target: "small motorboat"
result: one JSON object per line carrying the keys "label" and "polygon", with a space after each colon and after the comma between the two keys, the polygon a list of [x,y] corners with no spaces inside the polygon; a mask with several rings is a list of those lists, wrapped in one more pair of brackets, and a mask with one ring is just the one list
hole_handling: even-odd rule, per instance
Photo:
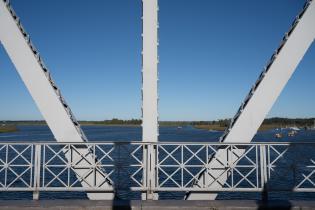
{"label": "small motorboat", "polygon": [[298,132],[295,130],[290,130],[292,131],[288,132],[288,136],[291,137],[295,136]]}

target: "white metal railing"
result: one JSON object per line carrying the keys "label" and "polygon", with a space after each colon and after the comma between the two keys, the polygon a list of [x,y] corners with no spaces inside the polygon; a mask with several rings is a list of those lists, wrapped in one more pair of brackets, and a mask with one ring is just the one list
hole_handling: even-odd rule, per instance
{"label": "white metal railing", "polygon": [[[306,192],[315,192],[315,143],[253,143],[249,144],[203,143],[187,143],[171,142],[163,143],[123,142],[64,143],[42,142],[44,143],[0,143],[0,191],[31,191],[36,194],[47,191],[60,191],[115,192],[121,190],[136,191],[145,193],[174,192],[246,192],[281,191]],[[197,182],[201,174],[207,172],[212,179]],[[80,153],[80,148],[89,148],[90,154],[84,154]],[[222,157],[213,156],[219,150],[226,151]],[[208,161],[215,157],[217,163],[214,168]],[[86,170],[82,175],[78,176],[74,169]],[[220,176],[226,176],[228,180],[224,183],[220,183]],[[82,158],[71,160],[72,155],[78,155]],[[92,154],[95,157],[93,161],[85,156]],[[93,174],[94,180],[85,179]],[[97,181],[97,175],[101,175],[103,179]],[[81,182],[85,182],[88,186],[82,187]],[[107,185],[107,181],[112,185]]]}

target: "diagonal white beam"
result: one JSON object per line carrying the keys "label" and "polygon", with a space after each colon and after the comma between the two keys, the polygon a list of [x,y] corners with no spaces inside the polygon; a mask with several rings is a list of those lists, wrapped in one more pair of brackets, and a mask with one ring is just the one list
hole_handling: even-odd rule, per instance
{"label": "diagonal white beam", "polygon": [[[301,13],[296,18],[289,31],[285,35],[279,47],[273,55],[265,68],[261,74],[235,116],[232,120],[230,125],[221,139],[221,141],[228,142],[242,142],[246,143],[251,141],[271,108],[289,80],[308,49],[314,41],[315,35],[315,0],[310,0],[305,5]],[[185,198],[191,200],[211,200],[216,198],[216,194],[202,193],[191,193]],[[222,149],[214,156],[227,157],[228,150]],[[205,173],[201,175],[199,182],[199,186],[202,186],[202,180],[207,180],[212,179]],[[224,183],[227,179],[228,175],[221,176],[217,175],[221,183]],[[209,165],[218,166],[216,159],[211,159]],[[238,153],[243,154],[245,150],[239,150]],[[197,187],[198,183],[195,186]]]}
{"label": "diagonal white beam", "polygon": [[22,28],[20,21],[10,6],[2,1],[0,1],[0,38],[1,42],[17,70],[20,76],[27,88],[48,125],[52,131],[57,141],[70,141],[77,142],[85,139],[82,132],[78,132],[73,120],[69,116],[66,106],[61,101],[62,97],[59,90],[55,85],[51,78],[51,76],[46,67],[42,68],[41,63],[44,65],[42,59],[24,30],[25,36],[23,34],[20,28]]}
{"label": "diagonal white beam", "polygon": [[[78,123],[75,119],[68,105],[67,105],[58,88],[53,81],[49,72],[38,52],[32,43],[28,35],[23,28],[18,17],[10,6],[9,2],[5,0],[0,0],[0,40],[15,67],[39,109],[55,137],[58,142],[82,142],[87,140]],[[109,193],[88,193],[88,197],[91,199],[113,199],[113,194]],[[95,157],[93,156],[88,148],[83,148],[79,151],[91,161],[95,161]],[[73,156],[69,156],[69,152],[65,154],[67,158],[78,159],[83,158],[79,155],[75,154]],[[93,182],[94,179],[102,179],[99,175],[95,178],[92,175],[86,178],[88,182]],[[78,176],[85,174],[86,170],[74,169]],[[84,187],[86,182],[81,182]]]}
{"label": "diagonal white beam", "polygon": [[297,16],[290,29],[283,38],[279,47],[275,52],[248,95],[233,120],[226,135],[221,139],[225,142],[250,142],[254,136],[268,113],[286,85],[310,46],[313,42],[315,37],[315,5],[314,1],[310,1],[305,6],[302,12]]}

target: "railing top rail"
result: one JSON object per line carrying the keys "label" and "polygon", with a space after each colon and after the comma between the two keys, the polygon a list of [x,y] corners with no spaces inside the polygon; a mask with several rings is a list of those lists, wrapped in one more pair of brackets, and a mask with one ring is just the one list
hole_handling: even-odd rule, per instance
{"label": "railing top rail", "polygon": [[116,145],[122,144],[139,145],[204,145],[225,146],[233,145],[240,146],[262,145],[298,145],[300,144],[315,145],[315,141],[313,142],[300,141],[298,142],[255,142],[247,143],[237,142],[233,143],[217,142],[191,142],[173,141],[153,142],[131,141],[100,141],[78,142],[65,142],[43,141],[33,141],[35,142],[29,141],[24,142],[22,141],[8,141],[4,142],[0,142],[0,145],[54,145],[107,145],[117,144]]}

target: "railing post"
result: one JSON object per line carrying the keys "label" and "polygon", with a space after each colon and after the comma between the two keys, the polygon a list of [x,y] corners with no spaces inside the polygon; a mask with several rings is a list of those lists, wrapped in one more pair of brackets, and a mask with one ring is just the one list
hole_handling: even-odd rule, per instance
{"label": "railing post", "polygon": [[156,146],[155,144],[151,144],[149,145],[148,154],[148,176],[147,178],[148,182],[148,186],[147,199],[150,200],[157,200],[158,198],[158,194],[154,192],[154,191],[156,184]]}
{"label": "railing post", "polygon": [[152,143],[151,143],[147,145],[147,146],[144,153],[144,157],[145,161],[144,162],[145,166],[144,169],[144,179],[143,183],[144,183],[146,188],[147,188],[146,194],[142,194],[142,200],[157,200],[158,198],[158,194],[154,192],[154,190],[156,187],[156,181],[157,183],[156,176],[156,145]]}
{"label": "railing post", "polygon": [[267,160],[267,156],[269,153],[267,155],[266,145],[261,145],[259,146],[260,150],[260,160],[261,174],[261,178],[262,196],[262,201],[268,201],[268,173]]}
{"label": "railing post", "polygon": [[33,200],[39,200],[39,194],[40,180],[41,162],[41,146],[40,144],[36,144],[35,146],[34,163],[34,187],[33,196]]}
{"label": "railing post", "polygon": [[[143,167],[143,175],[142,182],[143,188],[147,189],[146,191],[148,191],[148,185],[147,179],[148,175],[148,145],[144,144],[143,147],[143,163],[142,161]],[[141,197],[142,200],[147,200],[147,192],[142,192]]]}

